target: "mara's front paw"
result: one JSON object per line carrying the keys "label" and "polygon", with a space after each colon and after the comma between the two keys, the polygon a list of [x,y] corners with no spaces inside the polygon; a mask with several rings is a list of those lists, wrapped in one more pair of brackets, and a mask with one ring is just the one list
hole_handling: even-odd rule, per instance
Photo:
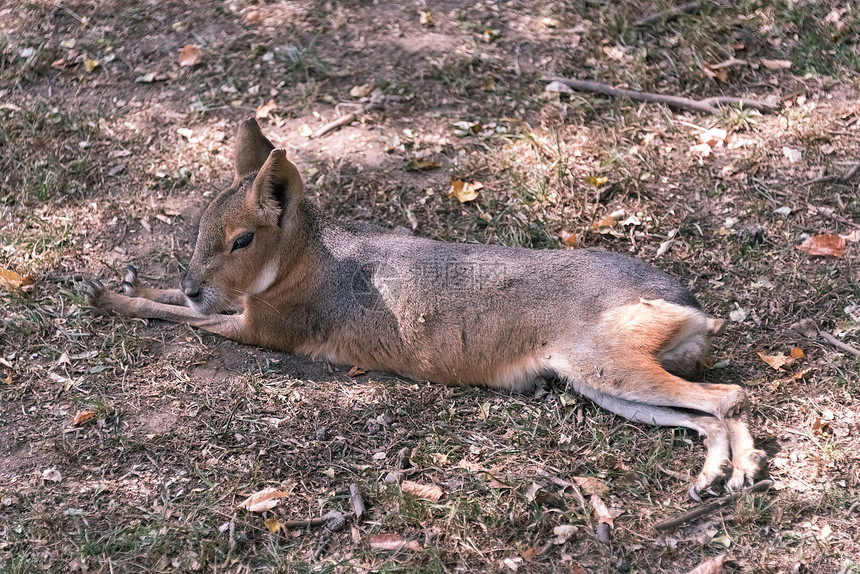
{"label": "mara's front paw", "polygon": [[731,477],[727,483],[727,487],[729,491],[736,491],[741,489],[745,486],[754,484],[756,480],[764,474],[767,464],[767,456],[765,452],[757,449],[753,449],[734,459],[733,464],[734,469]]}
{"label": "mara's front paw", "polygon": [[85,301],[88,306],[98,309],[102,308],[105,301],[106,288],[99,279],[85,280],[83,284],[83,289]]}
{"label": "mara's front paw", "polygon": [[125,294],[130,297],[138,296],[138,291],[141,286],[138,276],[138,270],[132,265],[130,264],[125,267],[123,280],[121,285]]}

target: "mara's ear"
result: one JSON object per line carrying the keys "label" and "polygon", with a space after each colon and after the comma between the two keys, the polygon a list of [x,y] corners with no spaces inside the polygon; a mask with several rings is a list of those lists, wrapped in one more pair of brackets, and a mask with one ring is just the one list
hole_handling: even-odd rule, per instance
{"label": "mara's ear", "polygon": [[288,220],[294,216],[298,205],[303,195],[303,183],[298,170],[294,164],[288,160],[284,149],[273,149],[257,175],[249,192],[249,199],[252,209],[258,210],[266,221],[273,225],[281,225],[283,221]]}
{"label": "mara's ear", "polygon": [[263,135],[255,118],[249,118],[241,123],[237,135],[235,149],[235,176],[236,182],[252,172],[260,170],[274,148],[273,144]]}

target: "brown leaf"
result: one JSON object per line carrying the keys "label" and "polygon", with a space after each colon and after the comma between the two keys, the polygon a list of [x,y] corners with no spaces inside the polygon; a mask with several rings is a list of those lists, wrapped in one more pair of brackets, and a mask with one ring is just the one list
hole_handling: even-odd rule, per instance
{"label": "brown leaf", "polygon": [[529,562],[533,560],[539,553],[542,548],[539,549],[535,547],[530,547],[521,553],[521,557],[526,561]]}
{"label": "brown leaf", "polygon": [[75,415],[72,421],[71,426],[79,426],[84,424],[93,419],[96,414],[96,411],[88,410],[79,410]]}
{"label": "brown leaf", "polygon": [[614,518],[600,497],[596,495],[591,495],[591,503],[598,521],[607,524],[611,527],[614,527]]}
{"label": "brown leaf", "polygon": [[706,76],[712,79],[715,79],[722,83],[726,83],[728,79],[728,70],[725,68],[718,68],[708,65],[702,69]]}
{"label": "brown leaf", "polygon": [[246,14],[245,19],[248,24],[258,24],[262,21],[262,17],[258,11],[252,10]]}
{"label": "brown leaf", "polygon": [[804,351],[800,348],[799,347],[795,347],[791,349],[790,354],[791,357],[798,360],[801,360],[805,359],[805,355]]}
{"label": "brown leaf", "polygon": [[34,284],[34,280],[28,276],[23,276],[13,270],[9,270],[4,268],[0,268],[0,287],[3,287],[9,290],[17,288],[26,287]]}
{"label": "brown leaf", "polygon": [[405,168],[408,171],[423,171],[435,169],[442,167],[442,164],[438,162],[418,159],[411,159],[407,164]]}
{"label": "brown leaf", "polygon": [[434,485],[424,485],[410,481],[403,481],[401,485],[403,492],[424,500],[432,502],[438,502],[443,495],[442,489]]}
{"label": "brown leaf", "polygon": [[560,237],[563,244],[572,247],[577,247],[579,244],[579,238],[577,234],[562,230],[560,234]]}
{"label": "brown leaf", "polygon": [[270,113],[276,110],[277,106],[273,99],[270,99],[267,103],[260,106],[256,109],[256,117],[259,119],[264,119],[268,117]]}
{"label": "brown leaf", "polygon": [[812,256],[823,256],[842,257],[846,249],[846,243],[845,238],[837,234],[819,234],[808,238],[800,245],[796,248]]}
{"label": "brown leaf", "polygon": [[592,224],[592,230],[597,231],[603,228],[607,228],[611,227],[615,225],[616,221],[611,215],[607,215]]}
{"label": "brown leaf", "polygon": [[182,49],[179,54],[177,61],[181,67],[190,67],[195,66],[201,63],[203,54],[202,50],[194,44],[187,44]]}
{"label": "brown leaf", "polygon": [[101,63],[97,60],[89,58],[84,58],[83,62],[85,70],[89,73],[94,71]]}
{"label": "brown leaf", "polygon": [[699,565],[686,574],[721,574],[723,565],[728,555],[721,555],[709,559]]}
{"label": "brown leaf", "polygon": [[260,512],[272,509],[279,503],[279,499],[288,496],[289,493],[270,487],[257,492],[248,497],[248,498],[238,505],[238,508],[243,508],[253,512]]}
{"label": "brown leaf", "polygon": [[478,190],[482,189],[484,185],[479,182],[473,182],[469,183],[458,179],[452,182],[451,187],[448,193],[449,197],[455,197],[462,203],[463,203],[475,200],[478,196]]}
{"label": "brown leaf", "polygon": [[787,60],[774,60],[762,58],[760,63],[768,69],[773,70],[786,69],[790,69],[792,65],[792,62]]}
{"label": "brown leaf", "polygon": [[370,537],[369,542],[371,548],[377,550],[396,551],[404,548],[420,552],[421,548],[418,542],[414,540],[408,542],[403,540],[401,536],[395,533],[380,533]]}
{"label": "brown leaf", "polygon": [[349,378],[353,378],[366,374],[367,371],[357,366],[353,366],[348,373]]}
{"label": "brown leaf", "polygon": [[720,128],[711,128],[699,134],[699,138],[702,143],[706,144],[712,148],[719,147],[724,143],[727,136],[727,130]]}
{"label": "brown leaf", "polygon": [[832,434],[832,430],[828,421],[824,421],[819,417],[812,423],[812,429],[815,434]]}
{"label": "brown leaf", "polygon": [[588,574],[586,570],[580,565],[577,563],[572,563],[570,567],[570,574]]}
{"label": "brown leaf", "polygon": [[8,372],[6,376],[3,380],[6,385],[11,385],[13,381],[12,380],[12,376],[11,372],[12,371]]}
{"label": "brown leaf", "polygon": [[784,355],[777,355],[769,356],[759,352],[757,355],[766,363],[775,370],[781,370],[783,366],[790,363],[790,358]]}
{"label": "brown leaf", "polygon": [[573,480],[587,495],[605,496],[609,491],[608,486],[602,481],[594,477],[574,477]]}

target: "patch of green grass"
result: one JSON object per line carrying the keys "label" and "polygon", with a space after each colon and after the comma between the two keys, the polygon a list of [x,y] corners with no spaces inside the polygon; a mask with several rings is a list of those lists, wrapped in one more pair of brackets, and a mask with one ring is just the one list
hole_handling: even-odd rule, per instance
{"label": "patch of green grass", "polygon": [[793,61],[798,74],[813,74],[839,76],[854,73],[860,65],[860,53],[857,48],[860,43],[860,14],[855,10],[850,10],[841,16],[837,22],[829,22],[825,21],[833,6],[829,3],[823,2],[794,3],[790,2],[775,2],[775,11],[774,22],[785,47],[779,48],[781,55]]}

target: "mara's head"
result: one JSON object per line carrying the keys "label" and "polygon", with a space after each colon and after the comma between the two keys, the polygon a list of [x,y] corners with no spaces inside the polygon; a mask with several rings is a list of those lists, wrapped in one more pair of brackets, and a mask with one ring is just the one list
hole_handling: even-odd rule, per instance
{"label": "mara's head", "polygon": [[299,233],[297,216],[303,193],[303,185],[297,168],[287,159],[285,150],[275,148],[262,134],[256,120],[250,119],[241,124],[236,140],[235,177],[233,184],[214,199],[201,218],[194,252],[181,284],[191,307],[200,313],[207,314],[239,310],[244,297],[260,295],[274,283],[280,271],[282,251],[296,245],[291,239]]}

